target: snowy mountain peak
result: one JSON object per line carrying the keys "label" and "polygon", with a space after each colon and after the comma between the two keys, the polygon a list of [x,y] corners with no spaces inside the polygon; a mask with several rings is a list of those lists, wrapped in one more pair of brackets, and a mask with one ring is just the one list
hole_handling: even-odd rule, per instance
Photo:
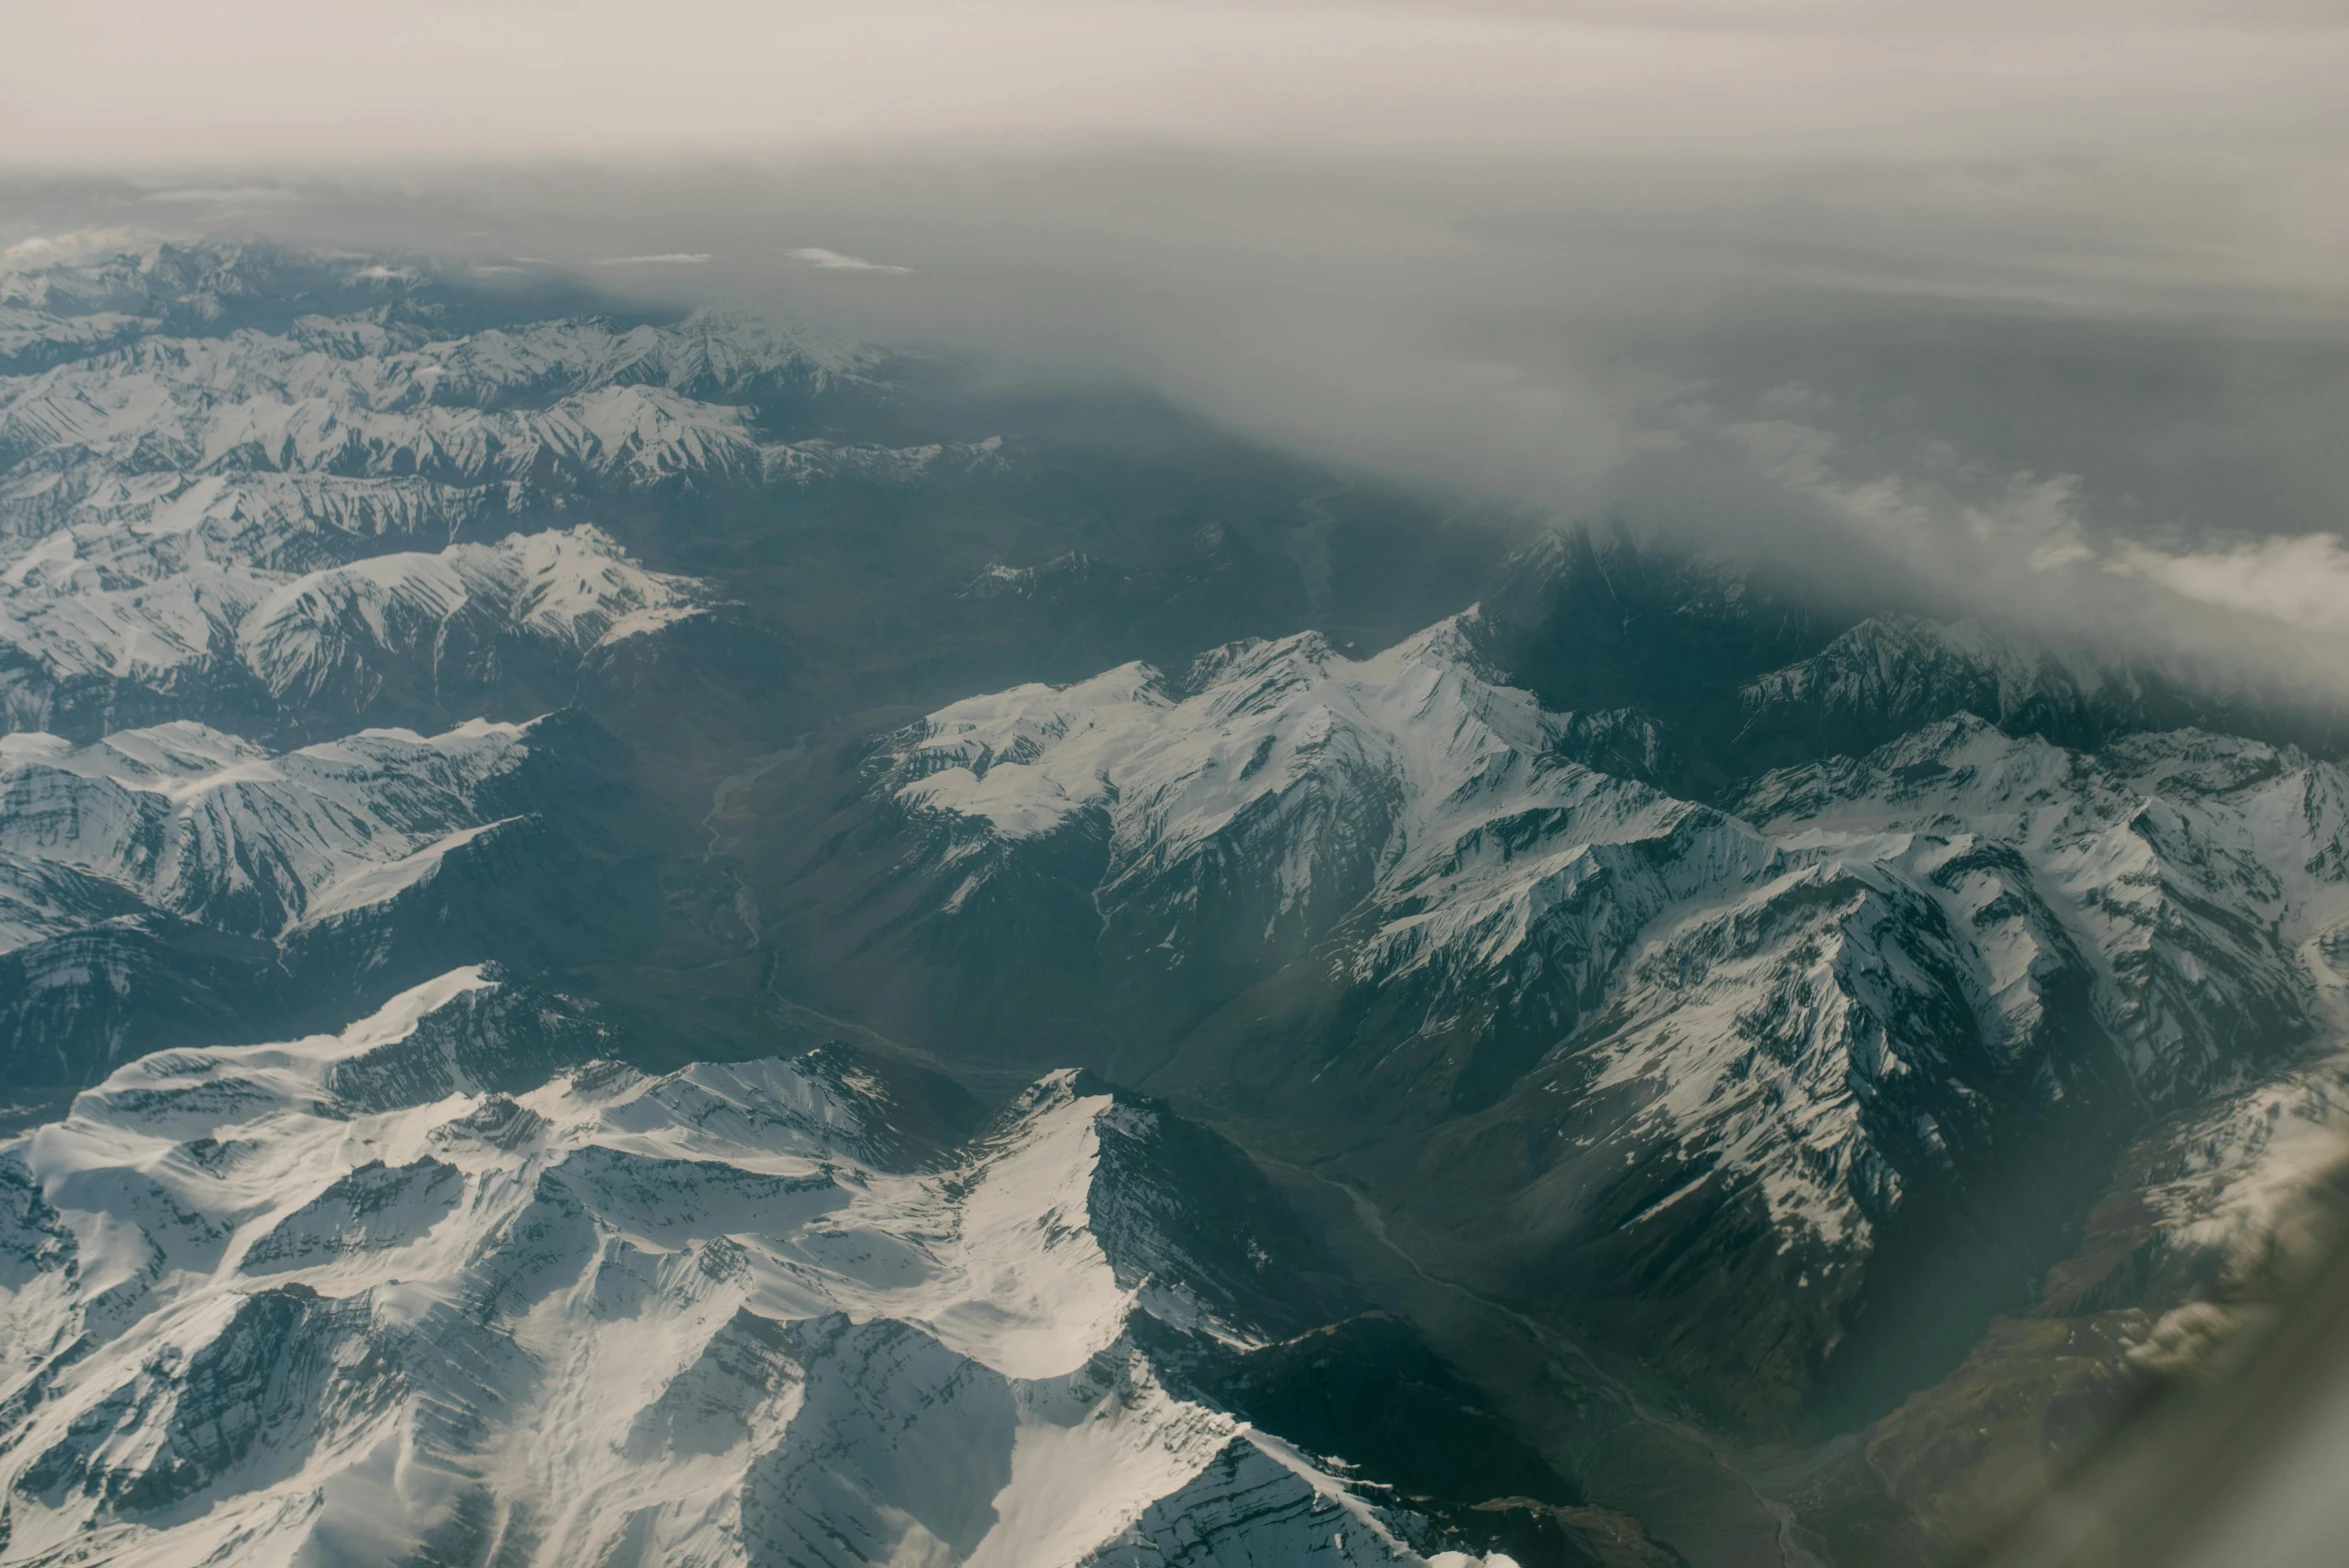
{"label": "snowy mountain peak", "polygon": [[1549,738],[1537,705],[1524,693],[1493,685],[1473,669],[1467,640],[1449,623],[1364,661],[1343,657],[1320,634],[1234,645],[1201,658],[1177,691],[1147,665],[1129,665],[1067,688],[1026,687],[944,708],[893,744],[885,777],[901,804],[984,821],[1013,839],[1049,832],[1084,810],[1107,812],[1120,850],[1198,844],[1303,786],[1361,784],[1371,793],[1407,795],[1423,816],[1460,797],[1507,757],[1533,767]]}

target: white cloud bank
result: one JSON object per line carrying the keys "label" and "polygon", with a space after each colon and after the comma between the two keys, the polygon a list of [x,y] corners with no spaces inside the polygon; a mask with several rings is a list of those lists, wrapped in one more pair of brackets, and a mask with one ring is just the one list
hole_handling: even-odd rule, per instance
{"label": "white cloud bank", "polygon": [[62,233],[29,236],[0,248],[0,270],[27,270],[119,252],[139,250],[157,237],[142,228],[96,225]]}
{"label": "white cloud bank", "polygon": [[2228,549],[2171,555],[2144,545],[2126,545],[2105,564],[2110,571],[2152,582],[2184,597],[2270,620],[2299,630],[2349,635],[2349,548],[2338,535],[2322,533],[2242,542]]}

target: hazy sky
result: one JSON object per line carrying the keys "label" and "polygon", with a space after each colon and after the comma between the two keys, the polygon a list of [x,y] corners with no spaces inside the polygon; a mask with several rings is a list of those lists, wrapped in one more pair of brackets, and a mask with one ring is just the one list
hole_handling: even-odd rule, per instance
{"label": "hazy sky", "polygon": [[85,0],[13,14],[0,76],[0,235],[23,265],[80,228],[254,231],[455,256],[486,267],[568,267],[610,289],[781,304],[1047,373],[1134,376],[1264,437],[1440,488],[1566,514],[1605,509],[1809,564],[1823,528],[1862,555],[2057,625],[2097,621],[2198,649],[2267,638],[2319,673],[2349,666],[2349,203],[2349,6],[2312,4],[1838,0],[1615,4],[996,3],[672,4]]}
{"label": "hazy sky", "polygon": [[73,6],[14,7],[0,127],[13,160],[97,164],[869,151],[980,137],[996,143],[1132,137],[1381,150],[1473,147],[1603,157],[1631,154],[1836,159],[2192,153],[2201,159],[2304,152],[2311,129],[2342,124],[2338,5],[1987,0],[1656,0],[1608,5],[1160,0],[860,0],[856,5],[707,0],[405,0],[397,7],[318,0],[81,0]]}

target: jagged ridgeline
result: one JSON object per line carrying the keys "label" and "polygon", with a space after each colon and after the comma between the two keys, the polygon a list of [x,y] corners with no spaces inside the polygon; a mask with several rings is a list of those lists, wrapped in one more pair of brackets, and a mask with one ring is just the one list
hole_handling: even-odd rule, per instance
{"label": "jagged ridgeline", "polygon": [[158,244],[0,275],[0,1562],[1232,1564],[1510,1560],[1523,1564],[1946,1562],[2290,1276],[2349,1146],[2339,1115],[2349,885],[2342,717],[1911,604],[1853,606],[1604,529],[1549,532],[1336,480],[1131,394],[1026,388],[752,316],[619,310],[556,285],[259,247]]}

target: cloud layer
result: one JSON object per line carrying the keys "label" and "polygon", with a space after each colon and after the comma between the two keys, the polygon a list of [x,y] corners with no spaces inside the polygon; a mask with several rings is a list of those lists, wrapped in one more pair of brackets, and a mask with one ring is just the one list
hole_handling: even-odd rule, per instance
{"label": "cloud layer", "polygon": [[2173,555],[2140,545],[2124,545],[2109,562],[2110,570],[2151,581],[2179,595],[2310,632],[2349,635],[2349,548],[2337,534],[2319,534],[2241,542],[2228,549]]}
{"label": "cloud layer", "polygon": [[910,272],[910,268],[898,265],[874,262],[863,258],[820,247],[797,247],[784,252],[785,259],[795,265],[833,271],[854,271],[901,275]]}

